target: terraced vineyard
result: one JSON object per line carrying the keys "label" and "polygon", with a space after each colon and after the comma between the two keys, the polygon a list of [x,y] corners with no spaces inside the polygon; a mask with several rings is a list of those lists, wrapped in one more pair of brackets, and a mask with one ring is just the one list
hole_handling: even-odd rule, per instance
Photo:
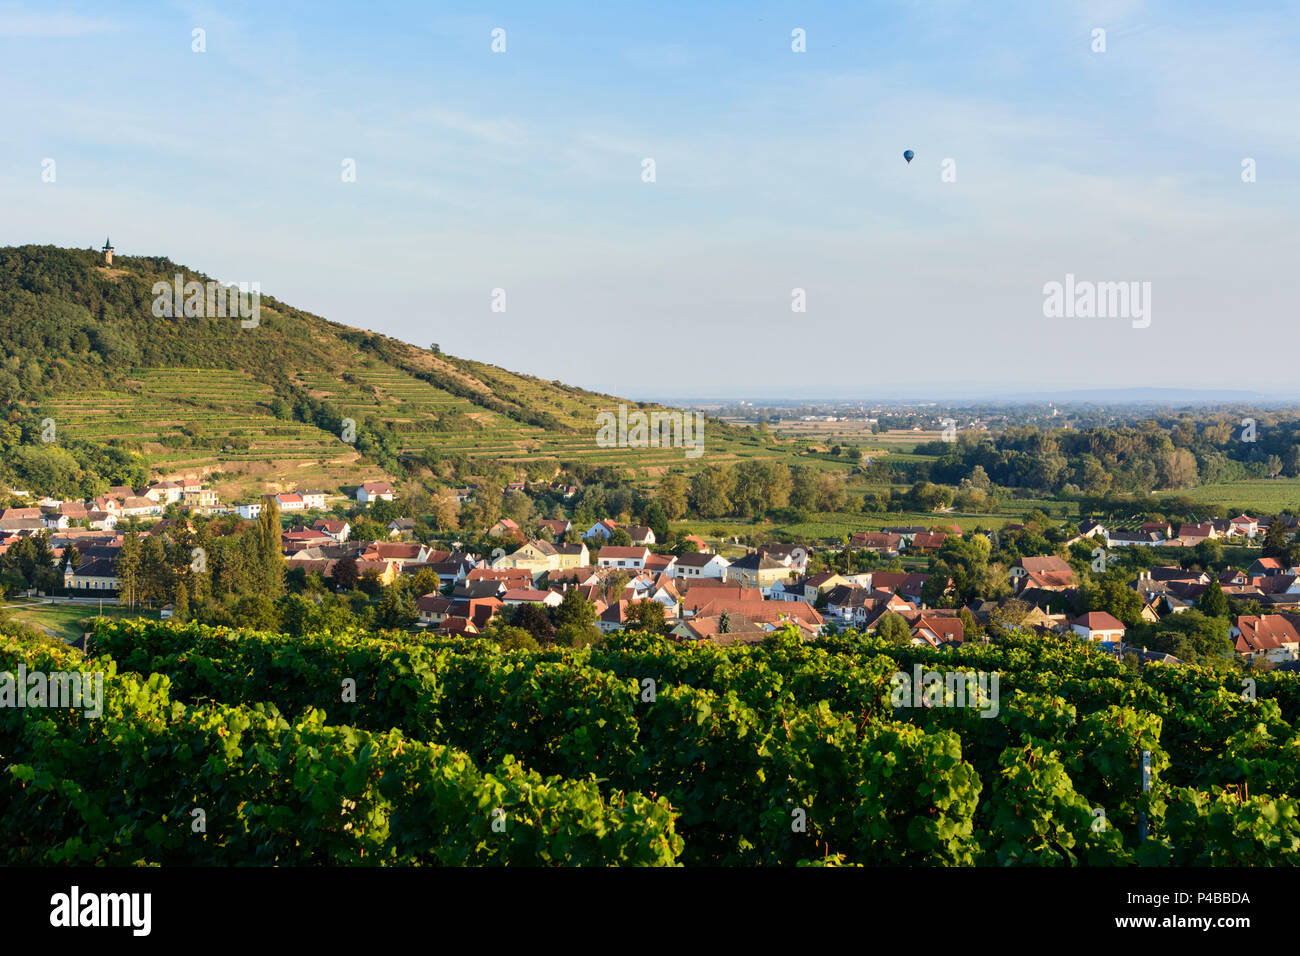
{"label": "terraced vineyard", "polygon": [[[600,412],[657,408],[430,351],[382,335],[334,323],[263,295],[260,325],[251,329],[226,319],[199,317],[160,322],[150,312],[153,282],[182,273],[201,282],[206,276],[161,258],[120,257],[109,271],[88,251],[28,246],[0,251],[0,334],[39,355],[58,354],[57,363],[36,362],[33,371],[57,364],[38,388],[26,388],[17,402],[51,409],[62,434],[73,438],[126,440],[147,455],[157,477],[197,477],[223,472],[215,486],[224,499],[247,493],[319,486],[329,490],[384,476],[397,479],[334,432],[341,418],[385,424],[382,449],[374,451],[392,469],[402,452],[519,463],[540,460],[613,466],[646,478],[671,468],[770,457],[844,469],[850,462],[823,461],[792,443],[775,443],[751,430],[714,421],[707,424],[702,457],[688,458],[683,447],[601,447],[596,444]],[[32,316],[60,317],[38,336]]]}
{"label": "terraced vineyard", "polygon": [[[440,388],[403,371],[375,363],[344,374],[342,380],[321,372],[301,375],[296,379],[312,396],[328,402],[359,421],[372,414],[399,427],[405,453],[433,447],[439,455],[521,462],[536,458],[629,468],[652,473],[688,462],[681,447],[646,448],[600,447],[595,441],[600,411],[617,412],[619,404],[627,404],[630,410],[655,408],[591,393],[556,382],[544,382],[479,362],[460,362],[493,396],[506,398],[524,408],[553,415],[558,427],[546,428],[521,422]],[[753,457],[787,457],[789,448],[763,448],[756,435],[730,428],[717,435],[706,426],[706,446],[709,463]]]}
{"label": "terraced vineyard", "polygon": [[362,464],[360,454],[339,439],[305,423],[278,419],[271,413],[272,389],[243,371],[223,369],[154,369],[132,369],[121,388],[60,397],[51,402],[61,429],[68,437],[105,440],[118,437],[138,444],[160,476],[201,476],[217,470],[230,476],[216,485],[223,498],[240,495],[251,485],[266,482],[299,487],[321,484],[333,487],[352,481]]}
{"label": "terraced vineyard", "polygon": [[[240,369],[145,368],[132,370],[117,388],[61,396],[50,402],[62,432],[71,438],[126,439],[148,455],[158,477],[201,476],[218,470],[227,476],[216,485],[223,499],[274,487],[301,488],[317,485],[332,489],[378,476],[378,467],[337,437],[307,423],[276,418],[272,412],[273,389]],[[525,424],[382,363],[374,362],[338,376],[323,371],[299,372],[291,380],[360,424],[372,416],[397,427],[404,453],[434,449],[438,456],[513,462],[540,458],[628,468],[650,475],[692,462],[681,448],[604,448],[596,446],[597,412],[618,409],[618,398],[598,405],[588,393],[494,370],[493,383],[508,386],[516,398],[556,415],[564,430]],[[732,428],[720,435],[706,427],[707,458],[693,459],[712,463],[755,457],[789,458],[789,447],[762,445],[756,435]]]}

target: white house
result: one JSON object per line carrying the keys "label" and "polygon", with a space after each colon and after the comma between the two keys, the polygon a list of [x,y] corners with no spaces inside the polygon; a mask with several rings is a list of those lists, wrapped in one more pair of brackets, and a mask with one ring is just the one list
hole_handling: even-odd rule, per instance
{"label": "white house", "polygon": [[1238,535],[1253,539],[1256,535],[1259,529],[1257,520],[1244,514],[1232,519],[1229,523],[1229,535]]}
{"label": "white house", "polygon": [[1107,612],[1089,612],[1078,617],[1070,622],[1073,631],[1080,637],[1087,640],[1103,642],[1121,642],[1126,632],[1125,625]]}
{"label": "white house", "polygon": [[686,579],[715,578],[721,579],[725,577],[726,569],[730,566],[730,562],[720,555],[695,552],[680,555],[671,570],[673,577]]}
{"label": "white house", "polygon": [[326,492],[318,490],[301,491],[304,507],[309,510],[324,510],[326,506]]}
{"label": "white house", "polygon": [[606,545],[599,551],[598,566],[602,568],[622,568],[638,570],[643,569],[651,553],[647,547]]}
{"label": "white house", "polygon": [[341,543],[347,541],[351,528],[349,522],[341,519],[335,520],[321,518],[316,520],[312,526],[313,530],[320,531]]}
{"label": "white house", "polygon": [[1106,540],[1108,548],[1136,546],[1157,547],[1165,545],[1167,540],[1158,531],[1142,531],[1122,531],[1108,532]]}
{"label": "white house", "polygon": [[356,489],[356,500],[360,503],[368,505],[376,500],[393,501],[394,493],[392,486],[387,481],[375,481],[364,483]]}
{"label": "white house", "polygon": [[656,537],[654,532],[649,526],[642,526],[632,525],[625,529],[629,535],[634,545],[650,545],[656,543]]}
{"label": "white house", "polygon": [[111,530],[115,528],[118,519],[116,515],[106,511],[91,510],[86,514],[90,529],[101,530]]}
{"label": "white house", "polygon": [[179,501],[182,496],[182,486],[172,481],[162,481],[149,486],[143,496],[165,505]]}
{"label": "white house", "polygon": [[234,512],[240,517],[246,520],[255,520],[260,516],[263,506],[261,500],[248,503],[234,505]]}
{"label": "white house", "polygon": [[136,496],[129,496],[122,502],[121,513],[123,517],[160,515],[164,509],[159,503],[147,498]]}
{"label": "white house", "polygon": [[542,591],[530,588],[517,588],[508,590],[501,595],[501,600],[504,605],[538,604],[549,607],[559,606],[562,602],[562,595],[554,591]]}

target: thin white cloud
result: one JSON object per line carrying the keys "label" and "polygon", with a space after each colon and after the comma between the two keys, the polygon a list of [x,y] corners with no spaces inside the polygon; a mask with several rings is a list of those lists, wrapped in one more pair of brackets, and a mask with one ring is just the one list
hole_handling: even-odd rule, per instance
{"label": "thin white cloud", "polygon": [[123,27],[114,21],[66,13],[31,12],[12,7],[0,9],[0,37],[17,38],[70,38],[119,31]]}

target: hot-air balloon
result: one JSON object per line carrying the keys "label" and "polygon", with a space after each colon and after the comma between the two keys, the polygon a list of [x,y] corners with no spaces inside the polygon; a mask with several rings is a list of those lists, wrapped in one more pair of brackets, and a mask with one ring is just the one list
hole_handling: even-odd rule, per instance
{"label": "hot-air balloon", "polygon": [[914,151],[910,149],[904,151],[903,155],[906,161],[910,164],[915,155]]}

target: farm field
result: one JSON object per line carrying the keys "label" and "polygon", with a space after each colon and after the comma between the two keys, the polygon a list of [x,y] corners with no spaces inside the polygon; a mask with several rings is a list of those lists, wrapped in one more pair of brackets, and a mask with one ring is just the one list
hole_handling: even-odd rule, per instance
{"label": "farm field", "polygon": [[[14,606],[19,602],[10,602],[8,607],[1,612],[10,620],[32,626],[67,642],[78,639],[83,633],[80,622],[87,618],[100,617],[101,611],[99,605],[62,603],[45,603],[33,601],[22,606]],[[115,605],[105,605],[102,609],[102,617],[115,618],[157,617],[157,611],[134,611]]]}
{"label": "farm field", "polygon": [[856,532],[880,530],[885,527],[913,525],[917,526],[958,525],[965,531],[977,528],[1000,528],[1019,519],[1034,507],[1053,506],[1060,510],[1062,502],[1018,501],[1011,504],[1025,506],[1021,512],[995,515],[985,514],[906,512],[876,513],[844,512],[819,514],[809,521],[794,523],[746,520],[737,518],[689,519],[668,522],[674,532],[698,535],[712,544],[717,543],[714,529],[724,529],[724,538],[776,534],[814,541],[838,541]]}
{"label": "farm field", "polygon": [[1232,506],[1267,514],[1274,514],[1284,510],[1300,508],[1300,478],[1277,478],[1273,479],[1249,479],[1224,483],[1203,485],[1178,494],[1211,504],[1225,507]]}

